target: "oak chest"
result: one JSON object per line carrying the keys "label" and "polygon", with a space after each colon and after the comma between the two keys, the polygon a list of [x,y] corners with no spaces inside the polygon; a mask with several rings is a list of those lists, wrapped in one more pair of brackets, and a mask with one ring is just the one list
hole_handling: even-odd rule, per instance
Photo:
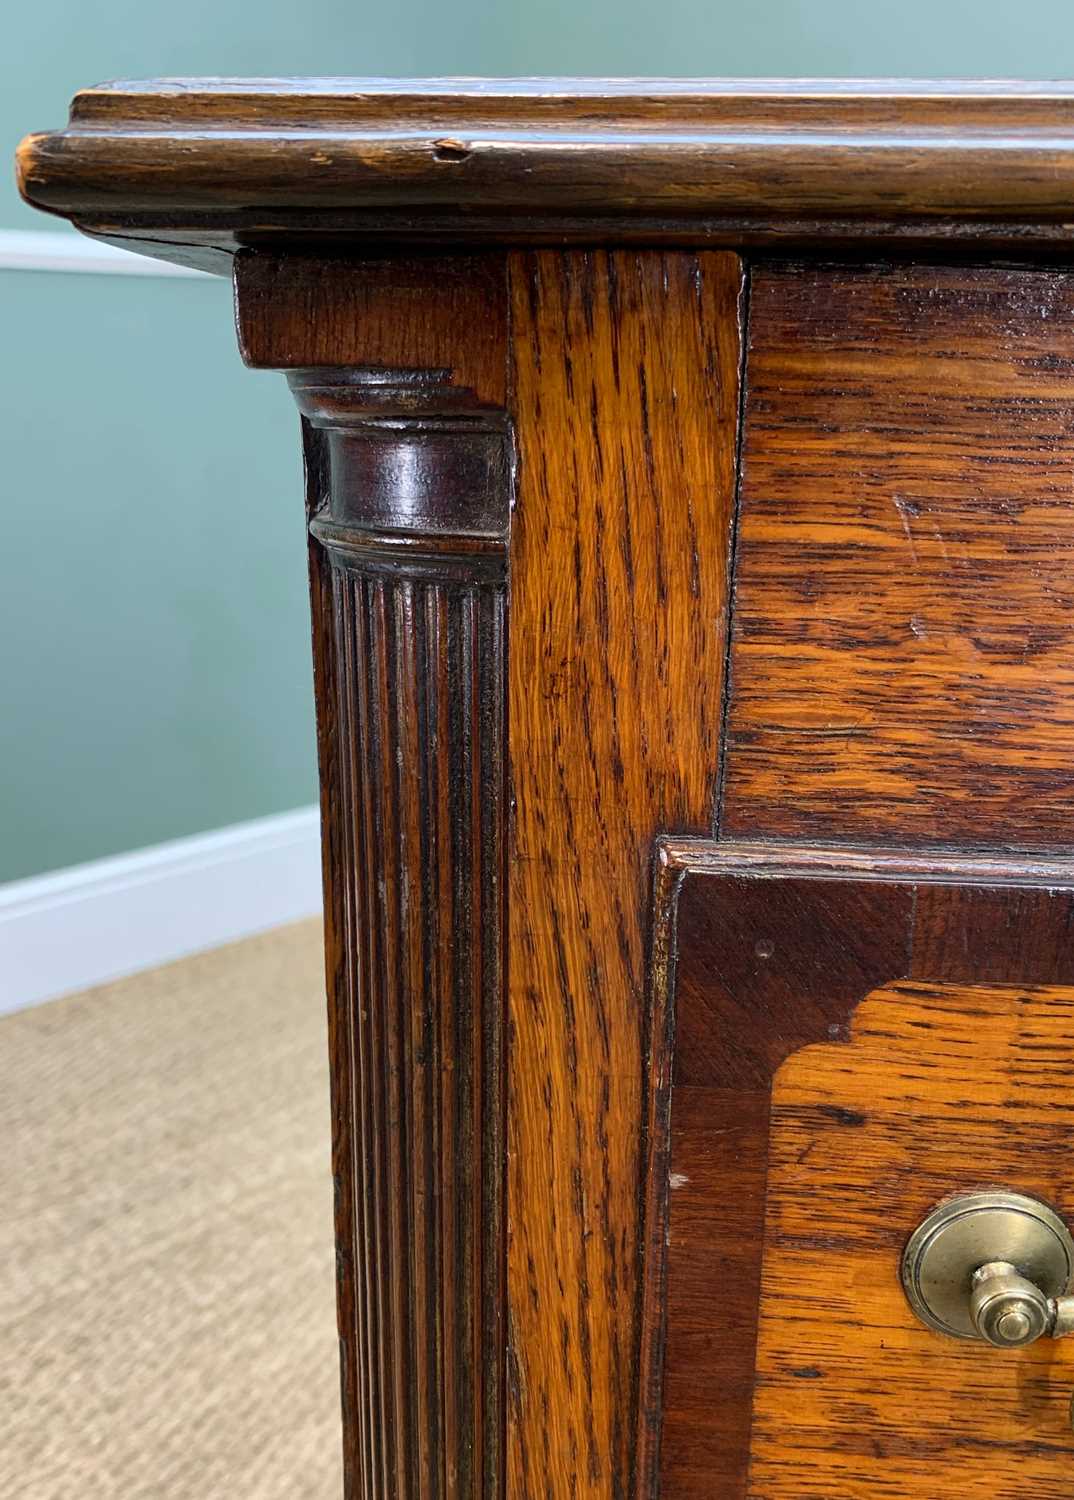
{"label": "oak chest", "polygon": [[344,1438],[349,1500],[868,1500],[880,1496],[1061,1500],[1074,1491],[1074,1302],[1074,1152],[1074,86],[690,83],[185,82],[114,84],[78,95],[68,129],[23,143],[20,182],[28,200],[118,244],[234,275],[242,357],[291,380],[305,444],[323,817]]}

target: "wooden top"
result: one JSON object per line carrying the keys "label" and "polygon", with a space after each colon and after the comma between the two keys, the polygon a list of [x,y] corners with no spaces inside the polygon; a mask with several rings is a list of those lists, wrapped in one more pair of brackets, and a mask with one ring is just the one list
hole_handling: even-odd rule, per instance
{"label": "wooden top", "polygon": [[683,80],[170,80],[105,84],[76,95],[67,129],[26,138],[19,151],[19,184],[27,200],[96,234],[169,258],[223,269],[222,258],[241,245],[354,242],[354,238],[454,241],[610,242],[791,246],[873,239],[890,242],[982,241],[1008,248],[1064,245],[1074,237],[1074,83]]}

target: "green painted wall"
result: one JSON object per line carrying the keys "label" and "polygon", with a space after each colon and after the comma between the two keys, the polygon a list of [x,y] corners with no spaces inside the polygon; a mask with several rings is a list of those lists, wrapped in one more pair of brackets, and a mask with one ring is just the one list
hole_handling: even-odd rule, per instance
{"label": "green painted wall", "polygon": [[243,370],[235,343],[226,281],[0,272],[0,321],[6,350],[0,418],[0,450],[5,455],[0,533],[0,879],[27,874],[309,802],[315,794],[298,418],[282,378]]}
{"label": "green painted wall", "polygon": [[[0,881],[309,802],[315,786],[297,422],[282,379],[243,371],[235,351],[227,286],[221,282],[0,272],[0,449],[4,454],[0,518]],[[739,0],[702,4],[695,0],[559,0],[524,6],[498,0],[398,0],[394,5],[268,0],[198,0],[148,5],[142,0],[57,0],[48,6],[19,6],[5,18],[0,80],[0,138],[11,151],[22,132],[60,125],[76,87],[111,77],[171,74],[437,74],[641,73],[735,75],[1070,76],[1074,71],[1074,27],[1066,0],[1009,5],[998,0]],[[20,204],[10,184],[0,192],[0,228],[60,228]]]}

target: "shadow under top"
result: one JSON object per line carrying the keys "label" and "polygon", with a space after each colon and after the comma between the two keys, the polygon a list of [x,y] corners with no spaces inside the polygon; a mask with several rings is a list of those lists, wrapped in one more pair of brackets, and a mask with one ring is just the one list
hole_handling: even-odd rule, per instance
{"label": "shadow under top", "polygon": [[220,271],[241,246],[353,251],[385,240],[436,243],[633,243],[790,248],[878,241],[893,246],[987,244],[1003,255],[1060,254],[1074,239],[1074,83],[718,80],[603,80],[165,79],[100,85],[75,96],[67,129],[28,137],[19,150],[19,182],[25,199],[91,233],[152,255]]}

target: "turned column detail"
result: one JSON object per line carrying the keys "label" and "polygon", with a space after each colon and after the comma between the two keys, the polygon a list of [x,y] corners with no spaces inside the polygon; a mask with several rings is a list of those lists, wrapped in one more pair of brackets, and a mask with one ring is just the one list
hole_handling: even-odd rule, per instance
{"label": "turned column detail", "polygon": [[382,1500],[483,1500],[502,1493],[504,1346],[504,920],[506,577],[512,446],[504,412],[449,384],[445,373],[380,370],[293,370],[288,377],[305,421],[321,748],[334,1094],[338,1278],[348,1496]]}

